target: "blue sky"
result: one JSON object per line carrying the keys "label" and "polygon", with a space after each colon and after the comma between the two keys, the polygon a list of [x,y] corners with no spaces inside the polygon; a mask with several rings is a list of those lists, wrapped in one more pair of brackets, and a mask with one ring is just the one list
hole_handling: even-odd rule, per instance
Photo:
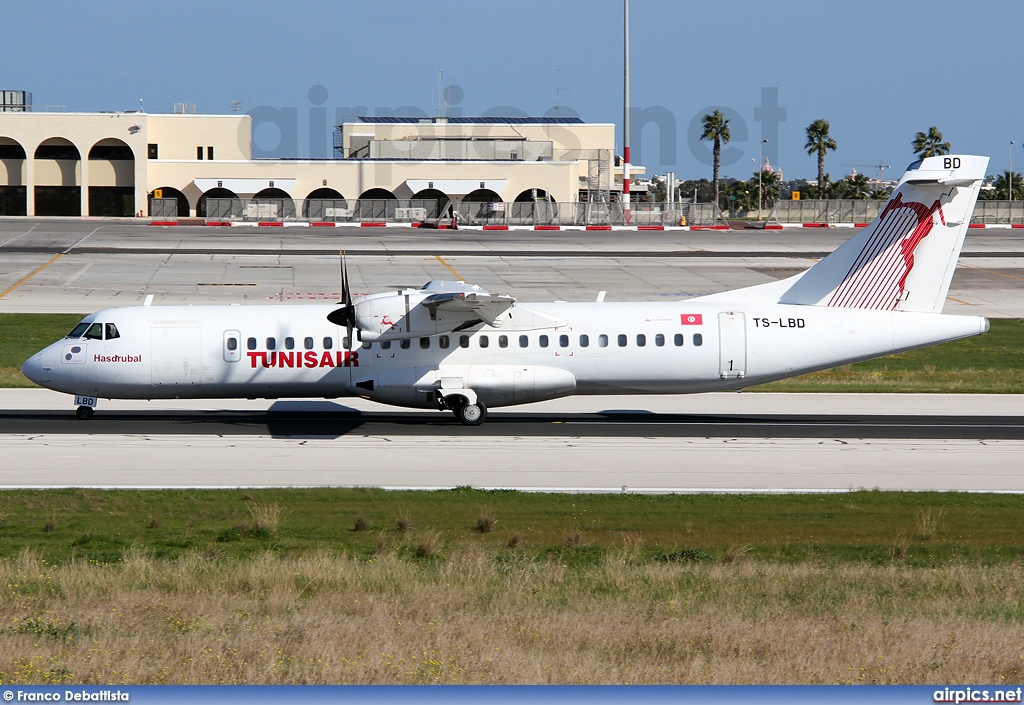
{"label": "blue sky", "polygon": [[[328,140],[310,133],[311,87],[325,87],[311,96],[327,108],[327,123],[361,105],[372,115],[408,105],[432,115],[440,66],[463,97],[453,107],[465,115],[516,110],[529,114],[547,114],[557,100],[589,121],[622,123],[622,0],[522,0],[500,3],[463,0],[346,2],[249,0],[243,3],[182,0],[172,3],[35,1],[3,1],[4,42],[0,44],[0,88],[32,90],[36,106],[59,105],[74,111],[135,109],[141,97],[148,112],[170,112],[175,102],[196,103],[200,112],[229,112],[232,99],[248,107],[294,108],[301,147],[265,123],[256,132],[256,147],[265,154],[314,156]],[[839,148],[825,163],[834,179],[850,171],[848,164],[882,163],[894,167],[885,174],[896,178],[913,158],[910,143],[915,133],[936,124],[956,152],[989,154],[991,173],[1006,169],[1010,139],[1015,140],[1015,171],[1024,171],[1024,90],[1020,84],[1024,3],[933,0],[836,2],[791,0],[762,3],[631,0],[632,105],[662,124],[633,118],[632,149],[651,174],[673,169],[680,178],[709,177],[711,169],[699,158],[704,147],[691,148],[687,135],[693,121],[716,106],[731,110],[734,140],[722,173],[742,178],[749,176],[762,134],[754,110],[776,91],[785,115],[765,152],[790,178],[816,176],[816,160],[804,152],[804,127],[816,118],[828,119]]]}

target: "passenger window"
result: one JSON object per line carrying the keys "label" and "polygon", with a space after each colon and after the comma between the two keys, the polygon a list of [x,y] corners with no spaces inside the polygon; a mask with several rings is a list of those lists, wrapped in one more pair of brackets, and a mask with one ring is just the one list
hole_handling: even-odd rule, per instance
{"label": "passenger window", "polygon": [[88,327],[89,327],[89,323],[83,322],[76,325],[72,330],[66,337],[69,338],[80,338]]}
{"label": "passenger window", "polygon": [[581,334],[579,339],[580,347],[589,347],[589,336],[585,334]]}
{"label": "passenger window", "polygon": [[605,334],[600,334],[598,339],[598,343],[600,347],[608,347],[608,336]]}
{"label": "passenger window", "polygon": [[295,341],[293,337],[285,337],[285,348],[288,350],[293,350],[295,346]]}
{"label": "passenger window", "polygon": [[119,333],[117,328],[115,324],[111,323],[106,323],[105,338],[108,340],[119,338]]}
{"label": "passenger window", "polygon": [[[332,337],[325,337],[323,340],[323,346],[325,350],[330,350],[333,346],[333,341]],[[345,347],[349,349],[349,342],[346,336]]]}
{"label": "passenger window", "polygon": [[564,348],[568,347],[569,343],[569,336],[564,334],[559,336],[559,343],[560,347]]}
{"label": "passenger window", "polygon": [[421,349],[429,349],[430,345],[430,337],[421,337],[419,340]]}
{"label": "passenger window", "polygon": [[645,334],[638,334],[636,338],[636,343],[638,347],[644,347],[646,344],[646,338]]}
{"label": "passenger window", "polygon": [[83,337],[86,339],[95,340],[102,340],[103,334],[103,325],[100,323],[93,323],[86,332]]}
{"label": "passenger window", "polygon": [[660,347],[665,345],[665,336],[662,334],[657,334],[655,337],[655,344]]}
{"label": "passenger window", "polygon": [[529,343],[529,339],[527,335],[520,335],[519,340],[519,346],[522,348],[527,348]]}
{"label": "passenger window", "polygon": [[684,342],[684,336],[681,334],[674,334],[674,345],[678,347],[679,346],[683,346]]}
{"label": "passenger window", "polygon": [[238,350],[238,342],[237,338],[233,337],[228,337],[226,345],[228,350],[232,352]]}
{"label": "passenger window", "polygon": [[314,339],[311,337],[304,337],[304,348],[307,350],[312,350],[314,346]]}
{"label": "passenger window", "polygon": [[268,337],[266,340],[266,346],[267,350],[271,351],[276,349],[276,339],[273,337]]}
{"label": "passenger window", "polygon": [[696,346],[701,346],[703,342],[703,338],[702,334],[693,334],[693,344]]}
{"label": "passenger window", "polygon": [[459,339],[459,344],[461,348],[469,348],[469,336],[465,335],[461,335]]}
{"label": "passenger window", "polygon": [[625,347],[627,344],[627,336],[624,334],[619,334],[617,337],[617,342],[619,347]]}
{"label": "passenger window", "polygon": [[539,344],[542,349],[548,347],[549,340],[547,335],[540,335],[539,338]]}
{"label": "passenger window", "polygon": [[380,347],[385,350],[390,349],[391,345],[391,341],[387,340],[385,341],[380,342]]}
{"label": "passenger window", "polygon": [[498,339],[498,343],[499,347],[504,348],[508,348],[508,336],[504,335],[500,335]]}
{"label": "passenger window", "polygon": [[485,335],[481,335],[479,339],[479,346],[482,348],[487,348],[489,345],[489,338]]}
{"label": "passenger window", "polygon": [[363,349],[368,350],[372,349],[372,343],[368,342],[364,342],[360,345]]}
{"label": "passenger window", "polygon": [[255,350],[257,346],[257,340],[253,337],[249,337],[247,340],[247,350]]}
{"label": "passenger window", "polygon": [[411,339],[405,338],[407,339],[404,339],[400,340],[399,344],[401,349],[409,349],[411,346]]}
{"label": "passenger window", "polygon": [[450,340],[448,336],[443,335],[438,338],[439,346],[442,349],[448,349],[450,344]]}

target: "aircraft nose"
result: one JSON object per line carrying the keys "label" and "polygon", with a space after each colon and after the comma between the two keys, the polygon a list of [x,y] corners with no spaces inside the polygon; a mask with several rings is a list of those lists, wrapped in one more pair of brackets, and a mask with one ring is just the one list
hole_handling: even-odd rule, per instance
{"label": "aircraft nose", "polygon": [[36,384],[42,384],[43,376],[43,371],[42,356],[40,352],[25,361],[21,368],[23,375]]}

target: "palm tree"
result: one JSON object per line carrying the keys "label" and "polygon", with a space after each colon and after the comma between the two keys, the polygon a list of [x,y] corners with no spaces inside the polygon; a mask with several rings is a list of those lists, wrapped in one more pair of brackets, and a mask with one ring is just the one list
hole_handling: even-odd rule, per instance
{"label": "palm tree", "polygon": [[711,114],[705,115],[702,119],[704,130],[701,140],[713,140],[713,167],[714,201],[719,206],[719,179],[721,148],[722,144],[728,143],[730,139],[729,120],[725,118],[721,111],[716,110]]}
{"label": "palm tree", "polygon": [[915,154],[921,158],[925,158],[949,154],[951,149],[950,142],[942,142],[942,133],[938,131],[936,126],[930,126],[927,133],[923,132],[917,132],[912,144]]}
{"label": "palm tree", "polygon": [[871,198],[872,190],[869,178],[863,174],[853,174],[845,177],[844,181],[845,191],[844,198],[851,199],[867,199]]}
{"label": "palm tree", "polygon": [[825,198],[827,182],[824,167],[824,158],[827,150],[833,151],[837,149],[837,143],[829,134],[830,126],[828,121],[823,119],[817,119],[806,128],[807,140],[805,147],[809,155],[817,154],[818,160],[818,198]]}
{"label": "palm tree", "polygon": [[994,200],[1010,200],[1010,189],[1009,189],[1011,178],[1013,187],[1013,200],[1019,201],[1024,199],[1024,177],[1019,173],[1014,172],[1011,177],[1011,173],[1007,170],[998,176],[993,184],[994,188]]}

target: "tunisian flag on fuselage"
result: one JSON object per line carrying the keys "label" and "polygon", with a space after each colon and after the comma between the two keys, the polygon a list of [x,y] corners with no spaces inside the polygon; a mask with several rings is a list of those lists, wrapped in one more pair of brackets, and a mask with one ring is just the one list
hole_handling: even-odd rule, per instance
{"label": "tunisian flag on fuselage", "polygon": [[681,325],[702,325],[702,314],[681,314]]}

